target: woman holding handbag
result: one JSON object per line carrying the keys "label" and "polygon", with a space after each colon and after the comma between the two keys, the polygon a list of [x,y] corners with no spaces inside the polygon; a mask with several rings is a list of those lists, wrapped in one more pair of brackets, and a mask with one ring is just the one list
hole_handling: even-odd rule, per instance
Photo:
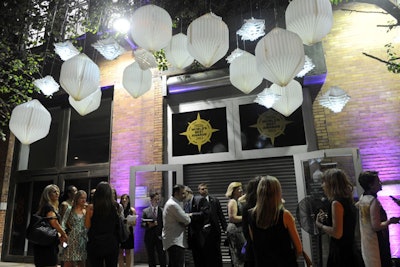
{"label": "woman holding handbag", "polygon": [[60,191],[58,186],[54,184],[50,184],[44,188],[40,199],[39,204],[38,210],[36,214],[39,216],[48,218],[48,222],[51,227],[57,230],[59,234],[60,239],[55,239],[55,241],[49,245],[43,246],[36,244],[33,245],[34,255],[34,263],[36,267],[53,267],[57,266],[58,260],[58,246],[60,242],[67,242],[68,238],[65,232],[62,228],[60,224],[60,216],[58,212],[59,201]]}

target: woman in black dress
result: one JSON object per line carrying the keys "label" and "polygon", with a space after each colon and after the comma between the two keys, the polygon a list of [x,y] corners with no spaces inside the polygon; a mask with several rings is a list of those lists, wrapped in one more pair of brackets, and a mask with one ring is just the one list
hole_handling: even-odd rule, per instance
{"label": "woman in black dress", "polygon": [[35,245],[33,246],[34,252],[34,263],[36,267],[45,267],[57,266],[58,260],[58,246],[60,242],[67,242],[67,236],[65,232],[62,228],[60,224],[60,216],[58,212],[59,201],[60,191],[57,185],[52,184],[45,187],[42,193],[39,204],[38,210],[36,214],[42,217],[47,217],[50,225],[58,231],[60,238],[55,240],[54,243],[48,246]]}
{"label": "woman in black dress", "polygon": [[357,266],[354,239],[356,220],[356,210],[353,199],[353,186],[348,176],[342,170],[334,168],[325,171],[322,178],[322,187],[326,196],[331,203],[327,213],[322,212],[318,213],[316,220],[316,224],[319,229],[330,236],[329,254],[328,256],[327,267],[352,267]]}
{"label": "woman in black dress", "polygon": [[128,194],[124,194],[121,196],[120,203],[123,208],[123,214],[125,219],[124,221],[129,228],[129,235],[128,239],[120,244],[119,261],[119,267],[130,267],[134,265],[134,230],[133,228],[136,224],[136,211],[132,206],[131,208],[130,198]]}

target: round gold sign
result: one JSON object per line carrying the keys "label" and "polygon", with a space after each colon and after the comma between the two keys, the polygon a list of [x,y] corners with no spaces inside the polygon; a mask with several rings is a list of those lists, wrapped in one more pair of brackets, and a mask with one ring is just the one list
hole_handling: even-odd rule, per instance
{"label": "round gold sign", "polygon": [[250,127],[253,127],[258,129],[259,133],[271,139],[272,146],[274,143],[275,138],[283,134],[284,134],[285,129],[287,124],[292,123],[291,121],[286,121],[283,115],[274,111],[270,109],[260,115],[259,116],[255,125],[251,125]]}

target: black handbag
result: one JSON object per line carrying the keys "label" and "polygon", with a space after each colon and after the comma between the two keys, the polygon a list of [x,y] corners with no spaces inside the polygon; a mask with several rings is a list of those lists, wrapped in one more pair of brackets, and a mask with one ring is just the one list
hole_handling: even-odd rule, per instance
{"label": "black handbag", "polygon": [[53,244],[57,244],[58,239],[58,235],[57,230],[52,227],[50,225],[48,220],[53,218],[43,217],[42,217],[38,215],[33,215],[30,222],[29,226],[27,227],[26,234],[26,238],[32,243],[38,245],[45,246],[49,246]]}

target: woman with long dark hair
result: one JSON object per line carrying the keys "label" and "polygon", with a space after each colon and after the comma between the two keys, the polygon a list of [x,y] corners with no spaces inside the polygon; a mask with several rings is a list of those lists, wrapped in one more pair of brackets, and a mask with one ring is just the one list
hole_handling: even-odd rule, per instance
{"label": "woman with long dark hair", "polygon": [[88,258],[91,266],[95,267],[100,267],[104,266],[109,267],[116,267],[118,263],[119,242],[118,237],[119,220],[118,209],[119,204],[114,199],[112,188],[108,182],[101,182],[97,185],[92,204],[88,204],[85,221],[85,225],[88,230],[88,241],[87,246]]}
{"label": "woman with long dark hair", "polygon": [[125,219],[124,222],[129,228],[129,235],[128,239],[120,244],[119,261],[119,267],[130,267],[134,265],[134,230],[133,228],[136,224],[136,210],[131,205],[130,198],[128,194],[123,194],[120,199],[120,203],[123,208],[123,214]]}

